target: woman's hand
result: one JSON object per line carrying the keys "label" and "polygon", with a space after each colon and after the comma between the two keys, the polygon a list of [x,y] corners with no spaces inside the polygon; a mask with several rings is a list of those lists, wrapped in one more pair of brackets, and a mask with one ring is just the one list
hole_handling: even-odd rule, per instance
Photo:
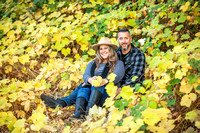
{"label": "woman's hand", "polygon": [[[102,79],[102,83],[101,81],[100,85],[94,87],[100,87],[106,85],[108,83],[108,79]],[[92,83],[92,81],[97,79],[97,76],[94,76],[90,78],[89,77],[88,81],[91,85]]]}
{"label": "woman's hand", "polygon": [[92,82],[94,79],[95,81],[97,76],[92,76],[94,77],[88,78],[88,83],[92,84]]}
{"label": "woman's hand", "polygon": [[82,85],[82,87],[86,85],[85,81]]}
{"label": "woman's hand", "polygon": [[102,79],[102,81],[99,86],[94,86],[96,87],[100,87],[106,85],[108,83],[108,79]]}

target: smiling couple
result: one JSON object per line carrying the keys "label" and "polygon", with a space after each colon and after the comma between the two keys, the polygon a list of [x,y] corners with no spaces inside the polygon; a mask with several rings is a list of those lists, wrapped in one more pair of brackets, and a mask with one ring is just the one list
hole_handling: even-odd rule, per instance
{"label": "smiling couple", "polygon": [[[96,56],[94,60],[88,63],[84,73],[83,78],[84,82],[77,87],[70,95],[62,98],[57,98],[56,100],[44,94],[41,95],[41,98],[47,106],[54,109],[56,106],[60,106],[62,108],[75,104],[75,113],[71,118],[79,119],[84,117],[84,115],[88,115],[89,109],[95,105],[99,106],[103,106],[105,101],[109,96],[106,91],[105,87],[108,82],[107,76],[111,73],[116,74],[116,79],[112,82],[118,87],[115,98],[119,94],[123,86],[127,86],[134,87],[136,83],[140,83],[144,80],[145,64],[145,56],[143,52],[132,44],[132,38],[128,29],[123,28],[118,31],[117,36],[117,40],[120,46],[112,44],[110,39],[106,37],[102,37],[97,44],[92,47],[96,52]],[[95,86],[95,87],[91,85],[93,80],[97,79],[97,75],[102,77],[102,81],[99,86]],[[134,81],[131,80],[135,76],[140,77]]]}

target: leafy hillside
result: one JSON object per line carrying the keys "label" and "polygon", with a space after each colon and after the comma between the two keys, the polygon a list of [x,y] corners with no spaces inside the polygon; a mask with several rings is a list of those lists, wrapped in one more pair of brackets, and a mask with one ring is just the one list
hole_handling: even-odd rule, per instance
{"label": "leafy hillside", "polygon": [[[192,0],[135,0],[129,1],[123,0],[108,0],[104,1],[98,0],[67,1],[43,0],[4,0],[0,2],[0,103],[0,132],[42,132],[154,132],[198,132],[200,128],[200,34],[200,2]],[[55,98],[69,95],[82,81],[82,76],[88,62],[94,58],[96,52],[90,48],[94,44],[103,36],[111,38],[112,42],[117,44],[116,38],[116,34],[119,29],[125,27],[129,28],[133,38],[133,44],[144,52],[146,56],[146,63],[145,80],[142,86],[136,85],[135,88],[123,87],[121,92],[116,101],[112,100],[116,91],[116,88],[111,81],[106,87],[107,91],[110,96],[107,100],[104,108],[93,107],[89,115],[85,121],[81,120],[70,121],[69,116],[73,114],[74,106],[67,107],[63,109],[57,108],[55,110],[46,108],[40,98],[40,94],[44,93]],[[133,89],[137,90],[133,93]]]}

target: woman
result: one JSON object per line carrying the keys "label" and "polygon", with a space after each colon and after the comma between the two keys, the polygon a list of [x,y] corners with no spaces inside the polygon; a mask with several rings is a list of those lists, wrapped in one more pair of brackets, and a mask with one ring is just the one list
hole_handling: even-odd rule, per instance
{"label": "woman", "polygon": [[[96,57],[93,61],[89,62],[85,70],[83,77],[84,83],[83,83],[76,88],[69,96],[61,98],[56,99],[56,100],[48,96],[43,94],[41,95],[41,99],[44,100],[45,104],[49,107],[54,108],[56,108],[57,105],[63,108],[63,107],[68,106],[75,104],[76,104],[75,108],[75,112],[73,116],[71,117],[79,119],[84,113],[86,110],[86,114],[88,113],[89,109],[90,108],[94,106],[92,105],[97,105],[102,106],[108,96],[107,91],[106,93],[105,87],[108,82],[107,75],[113,72],[116,76],[114,83],[114,84],[118,86],[119,81],[123,78],[124,74],[124,66],[123,62],[119,60],[115,51],[118,47],[114,44],[112,44],[110,39],[106,37],[102,37],[98,43],[93,46],[93,48],[96,52]],[[97,79],[97,75],[102,77],[102,81],[99,86],[95,87],[91,85],[93,80]]]}

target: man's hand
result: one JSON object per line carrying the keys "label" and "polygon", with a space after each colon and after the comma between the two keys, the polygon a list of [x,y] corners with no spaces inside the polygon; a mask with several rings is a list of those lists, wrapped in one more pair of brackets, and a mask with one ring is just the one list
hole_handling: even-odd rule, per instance
{"label": "man's hand", "polygon": [[123,88],[117,88],[116,94],[114,98],[112,99],[115,100],[116,100],[116,98],[119,94],[122,89]]}

